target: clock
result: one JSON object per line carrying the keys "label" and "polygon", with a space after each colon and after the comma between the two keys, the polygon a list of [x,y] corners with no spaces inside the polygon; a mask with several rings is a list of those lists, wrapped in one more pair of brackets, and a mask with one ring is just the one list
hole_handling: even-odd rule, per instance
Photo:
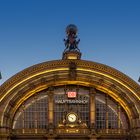
{"label": "clock", "polygon": [[76,122],[77,118],[77,114],[73,112],[69,113],[68,112],[67,119],[70,123],[72,123]]}

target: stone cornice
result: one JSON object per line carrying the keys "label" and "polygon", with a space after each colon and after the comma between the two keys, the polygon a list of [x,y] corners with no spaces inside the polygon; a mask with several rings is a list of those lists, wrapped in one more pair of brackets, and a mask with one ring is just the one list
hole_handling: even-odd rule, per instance
{"label": "stone cornice", "polygon": [[139,93],[138,97],[139,95],[140,97],[140,87],[137,83],[127,76],[121,72],[113,68],[106,65],[94,62],[82,60],[53,60],[55,61],[50,61],[41,63],[36,65],[34,65],[18,73],[5,82],[0,88],[0,95],[2,95],[10,88],[23,79],[35,74],[46,70],[49,69],[65,68],[69,66],[70,62],[72,62],[76,63],[77,67],[85,69],[87,69],[101,72],[111,76],[114,77],[122,82],[128,86],[137,93]]}

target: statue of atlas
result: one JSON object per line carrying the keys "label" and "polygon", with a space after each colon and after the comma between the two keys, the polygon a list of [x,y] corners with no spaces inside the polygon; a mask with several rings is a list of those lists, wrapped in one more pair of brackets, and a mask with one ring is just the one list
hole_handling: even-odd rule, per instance
{"label": "statue of atlas", "polygon": [[64,52],[69,51],[79,51],[80,53],[79,47],[78,49],[78,45],[80,41],[80,39],[77,40],[77,27],[75,25],[71,24],[67,26],[66,31],[67,35],[67,39],[64,39],[64,42],[66,47],[64,51]]}

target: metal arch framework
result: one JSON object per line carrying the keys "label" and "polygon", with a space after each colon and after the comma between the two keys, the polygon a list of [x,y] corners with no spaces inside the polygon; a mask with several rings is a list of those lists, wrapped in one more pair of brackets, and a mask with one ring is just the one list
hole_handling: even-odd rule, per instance
{"label": "metal arch framework", "polygon": [[[23,102],[36,93],[51,86],[56,86],[70,84],[82,85],[96,88],[104,92],[113,98],[123,107],[127,114],[130,122],[131,128],[137,127],[135,122],[140,121],[140,87],[138,84],[122,73],[112,68],[105,65],[93,62],[81,60],[57,60],[55,61],[46,62],[39,64],[35,65],[22,71],[14,76],[3,84],[0,88],[0,106],[1,110],[0,115],[0,126],[3,127],[5,126],[11,128],[12,126],[12,121],[17,110]],[[76,63],[76,79],[74,80],[69,79],[69,67],[70,63]]]}

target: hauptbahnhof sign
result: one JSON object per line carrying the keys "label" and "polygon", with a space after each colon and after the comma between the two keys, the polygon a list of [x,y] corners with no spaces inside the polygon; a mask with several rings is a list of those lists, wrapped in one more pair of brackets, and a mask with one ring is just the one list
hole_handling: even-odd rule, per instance
{"label": "hauptbahnhof sign", "polygon": [[65,99],[61,99],[59,100],[55,100],[55,103],[58,104],[66,104],[64,103],[71,104],[86,104],[90,101],[86,100],[71,100]]}

